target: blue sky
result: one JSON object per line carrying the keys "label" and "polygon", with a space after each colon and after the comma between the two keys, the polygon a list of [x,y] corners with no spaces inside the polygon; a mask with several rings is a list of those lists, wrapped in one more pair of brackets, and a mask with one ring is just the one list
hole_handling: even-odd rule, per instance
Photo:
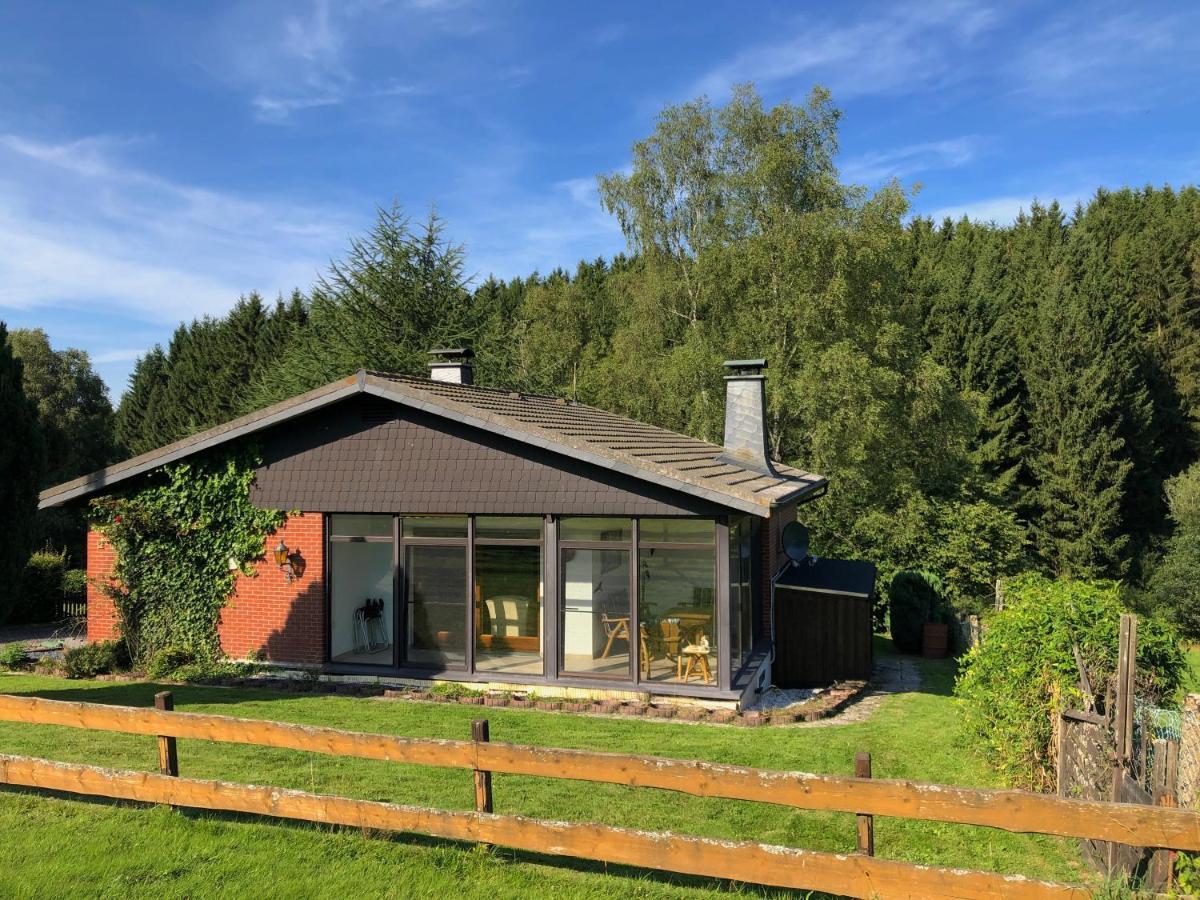
{"label": "blue sky", "polygon": [[242,293],[301,289],[370,222],[375,206],[397,200],[418,216],[436,204],[453,238],[466,244],[470,272],[511,276],[614,253],[624,245],[617,227],[596,202],[594,175],[627,166],[631,142],[650,133],[658,109],[705,93],[719,103],[734,82],[753,81],[769,102],[802,98],[814,82],[827,85],[844,113],[840,162],[845,179],[874,185],[893,177],[920,186],[915,211],[1009,221],[1032,197],[1075,203],[1100,186],[1195,183],[1200,159],[1200,4],[967,2],[824,4],[730,2],[572,3],[449,0],[217,3],[97,3],[12,2],[0,6],[0,317],[14,327],[44,326],[55,345],[86,348],[117,399],[138,354],[167,338],[178,320],[224,312]]}

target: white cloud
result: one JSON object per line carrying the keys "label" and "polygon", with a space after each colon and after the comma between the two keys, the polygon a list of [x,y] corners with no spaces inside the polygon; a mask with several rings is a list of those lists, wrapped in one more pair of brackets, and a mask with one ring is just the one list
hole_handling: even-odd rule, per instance
{"label": "white cloud", "polygon": [[24,310],[61,305],[103,304],[106,309],[124,310],[143,320],[168,324],[203,314],[224,312],[240,294],[256,289],[268,296],[297,287],[308,288],[316,274],[359,224],[334,211],[297,204],[279,198],[243,196],[168,180],[123,162],[119,151],[137,143],[105,136],[60,143],[40,142],[21,135],[0,135],[0,247],[0,306]]}
{"label": "white cloud", "polygon": [[[1195,77],[1200,49],[1200,6],[1183,3],[1166,15],[1142,6],[1133,11],[1110,12],[1087,3],[1079,9],[1054,18],[1021,41],[1004,74],[1015,93],[1040,104],[1052,112],[1127,112],[1153,105],[1183,81]],[[1163,70],[1172,72],[1175,79],[1162,79]]]}
{"label": "white cloud", "polygon": [[798,22],[792,34],[783,39],[750,47],[704,74],[691,88],[691,95],[704,94],[714,98],[723,97],[732,84],[751,81],[763,90],[795,88],[818,80],[831,88],[838,99],[861,95],[898,93],[949,80],[957,76],[946,47],[966,45],[993,25],[997,17],[990,9],[962,0],[945,0],[939,3],[897,4],[888,11],[877,11],[858,23],[844,25],[808,20]]}
{"label": "white cloud", "polygon": [[840,165],[841,174],[844,180],[855,184],[876,183],[894,178],[903,179],[922,171],[953,168],[968,164],[977,158],[982,142],[980,138],[973,136],[907,145],[890,150],[873,151],[846,159]]}
{"label": "white cloud", "polygon": [[[257,121],[281,125],[304,111],[421,93],[416,76],[425,74],[413,61],[413,51],[432,36],[460,38],[478,33],[485,21],[472,0],[358,0],[334,3],[329,0],[309,0],[299,3],[265,2],[237,8],[217,22],[216,30],[204,49],[202,65],[214,79],[246,94]],[[360,70],[367,48],[386,50],[395,67],[412,69],[412,79],[383,78]]]}

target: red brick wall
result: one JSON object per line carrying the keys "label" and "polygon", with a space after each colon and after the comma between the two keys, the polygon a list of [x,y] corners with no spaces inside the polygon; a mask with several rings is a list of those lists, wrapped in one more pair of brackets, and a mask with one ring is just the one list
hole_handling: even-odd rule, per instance
{"label": "red brick wall", "polygon": [[[324,594],[323,516],[318,512],[290,517],[278,531],[268,537],[264,544],[265,558],[255,564],[255,575],[238,575],[233,593],[221,614],[219,632],[223,651],[232,658],[241,658],[257,655],[274,662],[319,663],[324,660],[325,601]],[[97,532],[88,534],[88,640],[98,640],[116,637],[116,617],[110,599],[91,582],[107,579],[115,560],[113,550]],[[300,574],[289,584],[285,574],[273,563],[272,551],[281,538],[294,556],[298,555]]]}
{"label": "red brick wall", "polygon": [[115,552],[105,538],[96,531],[89,531],[87,536],[86,557],[88,579],[87,594],[87,638],[91,641],[107,640],[117,637],[117,620],[114,605],[101,586],[110,580],[109,576],[115,563]]}
{"label": "red brick wall", "polygon": [[[256,655],[275,662],[319,663],[324,661],[325,598],[323,516],[319,513],[307,513],[291,517],[276,533],[268,537],[264,546],[266,558],[256,564],[256,576],[238,576],[233,594],[222,612],[219,630],[223,650],[232,658],[241,658]],[[293,555],[298,554],[302,570],[292,583],[273,561],[272,552],[281,538]]]}

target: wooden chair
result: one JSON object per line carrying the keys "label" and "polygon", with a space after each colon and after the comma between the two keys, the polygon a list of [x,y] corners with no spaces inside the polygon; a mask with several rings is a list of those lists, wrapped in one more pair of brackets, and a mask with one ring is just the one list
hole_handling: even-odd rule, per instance
{"label": "wooden chair", "polygon": [[694,670],[701,676],[706,684],[713,682],[709,662],[709,657],[712,651],[707,636],[701,632],[697,632],[694,640],[681,648],[679,662],[686,658],[686,665],[682,673],[682,679],[685,684],[690,678]]}
{"label": "wooden chair", "polygon": [[629,631],[629,616],[612,616],[604,612],[601,616],[601,623],[607,638],[607,642],[600,658],[608,658],[614,643],[617,639],[622,639],[628,642],[630,636]]}

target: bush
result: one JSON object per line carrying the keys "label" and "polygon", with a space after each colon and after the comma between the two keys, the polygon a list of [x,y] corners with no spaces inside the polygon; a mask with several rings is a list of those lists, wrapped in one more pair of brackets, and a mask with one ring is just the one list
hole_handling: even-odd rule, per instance
{"label": "bush", "polygon": [[54,621],[56,608],[62,597],[63,578],[66,567],[66,552],[46,549],[32,554],[25,565],[21,586],[21,599],[10,621],[17,623],[40,623]]}
{"label": "bush", "polygon": [[912,654],[921,652],[923,625],[929,621],[949,621],[949,611],[941,596],[941,583],[937,576],[922,571],[900,571],[894,577],[888,590],[890,603],[889,614],[892,641],[899,652]]}
{"label": "bush", "polygon": [[[1078,647],[1094,691],[1101,701],[1117,667],[1119,623],[1123,610],[1117,583],[1053,581],[1039,575],[1025,575],[1005,583],[1005,609],[990,615],[983,641],[962,658],[955,693],[965,700],[963,722],[968,734],[978,741],[991,763],[1014,784],[1047,790],[1054,786],[1053,724],[1061,710],[1077,706],[1083,701],[1074,651]],[[1137,640],[1137,695],[1153,701],[1173,701],[1184,673],[1184,657],[1174,628],[1156,619],[1140,619]]]}
{"label": "bush", "polygon": [[63,673],[69,678],[92,678],[98,675],[128,670],[130,663],[128,651],[123,641],[111,640],[85,644],[67,650],[63,656]]}
{"label": "bush", "polygon": [[65,597],[70,600],[83,601],[86,597],[88,578],[86,571],[82,569],[68,569],[63,573],[61,589]]}
{"label": "bush", "polygon": [[27,650],[26,644],[20,643],[13,643],[0,647],[0,668],[10,669],[14,670],[27,668],[33,661]]}
{"label": "bush", "polygon": [[158,679],[174,677],[175,672],[182,667],[192,664],[196,661],[195,653],[185,648],[172,646],[168,646],[158,651],[151,657],[146,669],[147,676],[152,679]]}

